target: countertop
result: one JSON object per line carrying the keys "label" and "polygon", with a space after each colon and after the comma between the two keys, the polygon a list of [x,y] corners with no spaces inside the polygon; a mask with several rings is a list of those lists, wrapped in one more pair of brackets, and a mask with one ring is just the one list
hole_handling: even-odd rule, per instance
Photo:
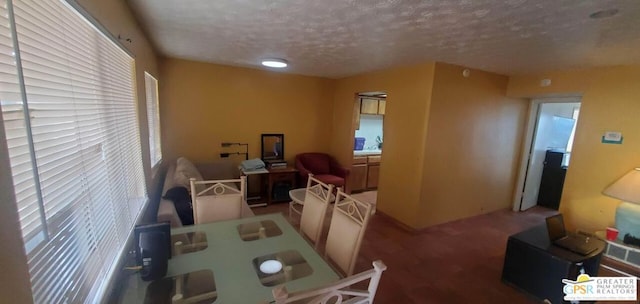
{"label": "countertop", "polygon": [[382,150],[360,150],[358,151],[354,151],[354,156],[363,156],[374,155],[378,155],[382,153]]}

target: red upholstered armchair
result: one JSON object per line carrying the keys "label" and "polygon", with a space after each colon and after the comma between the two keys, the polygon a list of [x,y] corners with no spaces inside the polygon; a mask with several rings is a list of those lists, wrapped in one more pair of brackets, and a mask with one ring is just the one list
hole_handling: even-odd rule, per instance
{"label": "red upholstered armchair", "polygon": [[299,171],[300,181],[299,185],[306,185],[309,173],[313,174],[315,178],[325,183],[334,185],[337,187],[345,187],[346,181],[349,174],[350,170],[341,166],[334,158],[327,154],[323,153],[302,153],[295,156],[295,163],[296,167]]}

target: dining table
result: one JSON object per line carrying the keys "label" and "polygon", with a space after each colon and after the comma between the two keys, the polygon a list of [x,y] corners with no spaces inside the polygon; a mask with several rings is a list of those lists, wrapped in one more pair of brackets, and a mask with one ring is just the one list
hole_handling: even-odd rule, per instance
{"label": "dining table", "polygon": [[275,213],[183,227],[171,229],[172,256],[168,262],[167,273],[163,278],[148,282],[141,279],[140,274],[132,275],[126,285],[121,301],[123,303],[222,303],[228,304],[267,303],[273,301],[272,288],[283,285],[290,291],[304,290],[325,285],[340,279],[339,275],[333,269],[280,213]]}

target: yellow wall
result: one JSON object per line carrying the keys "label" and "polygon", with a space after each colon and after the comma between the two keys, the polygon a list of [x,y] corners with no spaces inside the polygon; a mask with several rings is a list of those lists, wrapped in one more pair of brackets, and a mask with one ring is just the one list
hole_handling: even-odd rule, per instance
{"label": "yellow wall", "polygon": [[[569,227],[592,231],[601,230],[607,226],[613,225],[615,209],[619,201],[602,195],[601,190],[634,167],[640,166],[640,120],[637,115],[640,111],[640,66],[626,66],[572,71],[558,72],[510,78],[507,94],[513,97],[528,97],[553,94],[563,94],[578,93],[582,94],[582,103],[572,153],[571,162],[567,172],[560,209],[564,214]],[[625,140],[622,145],[602,144],[601,137],[605,131],[621,131]],[[548,78],[552,80],[551,86],[543,88],[538,85],[541,78]]]}
{"label": "yellow wall", "polygon": [[[227,141],[249,143],[249,158],[260,158],[260,134],[265,133],[283,133],[285,137],[284,147],[285,158],[292,164],[296,154],[304,152],[329,152],[332,121],[334,80],[322,78],[294,75],[261,70],[234,67],[175,59],[164,59],[161,65],[161,74],[163,82],[160,89],[161,108],[162,142],[164,159],[171,160],[183,155],[197,162],[210,162],[217,159],[222,151],[242,151],[235,148],[221,148],[219,143]],[[230,156],[234,158],[243,160],[242,156]]]}
{"label": "yellow wall", "polygon": [[381,162],[377,203],[377,209],[409,226],[415,227],[418,221],[417,213],[421,181],[421,171],[429,105],[434,71],[434,63],[417,65],[374,72],[338,80],[336,86],[333,120],[334,128],[331,137],[331,152],[342,164],[351,164],[353,153],[354,130],[352,124],[355,94],[362,92],[383,91],[388,93],[384,123],[384,149]]}
{"label": "yellow wall", "polygon": [[525,100],[505,97],[508,80],[506,76],[475,70],[466,78],[462,76],[463,67],[440,63],[436,63],[426,146],[422,178],[418,227],[423,227],[493,211],[510,207],[517,173],[517,168],[526,113],[528,105]]}
{"label": "yellow wall", "polygon": [[505,97],[508,77],[474,70],[470,78],[462,78],[462,67],[439,63],[428,63],[422,65],[384,70],[338,80],[336,87],[332,152],[342,163],[350,163],[352,158],[353,136],[352,120],[355,94],[362,92],[383,91],[388,94],[384,122],[384,150],[382,154],[379,182],[377,209],[412,228],[418,229],[439,223],[510,207],[527,106],[524,100]]}
{"label": "yellow wall", "polygon": [[[0,189],[2,194],[0,208],[0,231],[2,231],[2,240],[6,243],[11,245],[3,249],[0,259],[4,268],[0,277],[0,296],[2,302],[13,303],[32,303],[31,290],[28,275],[28,268],[24,251],[16,207],[14,203],[13,186],[8,161],[5,150],[0,159]],[[157,73],[156,57],[151,46],[147,41],[137,24],[124,0],[110,1],[85,0],[76,1],[110,32],[115,36],[121,35],[132,39],[133,42],[124,44],[135,56],[137,73],[139,109],[139,116],[143,134],[142,148],[145,159],[145,164],[149,164],[148,141],[143,140],[147,137],[146,110],[144,94],[144,78],[143,74],[145,70],[153,74]],[[5,141],[3,134],[0,141]]]}

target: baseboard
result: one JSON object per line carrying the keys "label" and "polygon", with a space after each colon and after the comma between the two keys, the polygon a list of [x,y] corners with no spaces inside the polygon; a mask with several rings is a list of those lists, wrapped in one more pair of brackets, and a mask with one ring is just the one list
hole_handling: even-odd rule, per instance
{"label": "baseboard", "polygon": [[391,223],[395,225],[403,230],[412,234],[418,234],[422,231],[414,228],[401,222],[394,218],[388,215],[379,209],[376,210],[376,215],[380,216]]}
{"label": "baseboard", "polygon": [[415,228],[401,222],[385,213],[379,209],[376,209],[376,214],[378,214],[392,223],[404,230],[410,233],[415,234],[420,234],[426,232],[433,227],[450,223],[454,223],[458,221],[466,220],[466,219],[484,215],[505,210],[511,212],[511,208],[509,207],[499,209],[461,218],[440,223],[431,225],[426,227],[419,228]]}

